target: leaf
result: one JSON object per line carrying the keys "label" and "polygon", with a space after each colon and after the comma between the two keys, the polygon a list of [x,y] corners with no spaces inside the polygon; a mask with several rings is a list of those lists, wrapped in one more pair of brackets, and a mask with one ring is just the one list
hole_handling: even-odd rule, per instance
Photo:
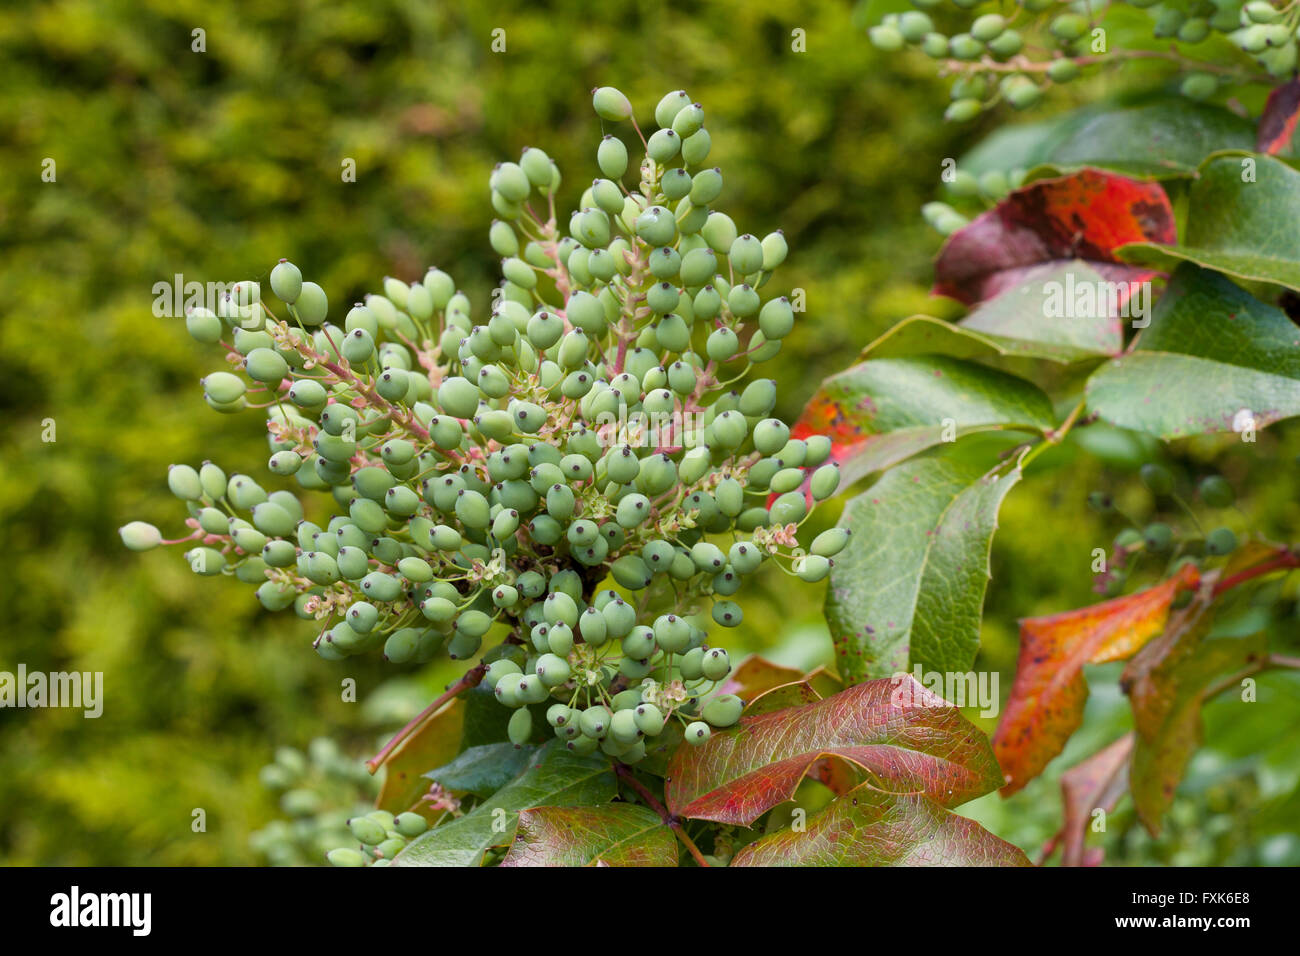
{"label": "leaf", "polygon": [[[1081,315],[1074,306],[1084,291],[1108,290],[1105,279],[1085,262],[1073,261],[1045,266],[1041,273],[979,305],[970,315],[956,324],[920,314],[899,322],[863,350],[861,358],[882,358],[929,353],[964,359],[1011,357],[1044,359],[1062,364],[1115,355],[1123,348],[1123,336],[1119,316],[1128,310],[1128,285],[1116,284],[1114,308],[1094,308]],[[1068,318],[1054,311],[1057,304],[1069,309]]]}
{"label": "leaf", "polygon": [[1300,413],[1300,328],[1281,310],[1261,302],[1220,274],[1185,263],[1174,273],[1134,351],[1113,360],[1096,371],[1087,384],[1088,407],[1112,424],[1150,433],[1167,440],[1200,433],[1241,430],[1243,410],[1256,428]]}
{"label": "leaf", "polygon": [[1063,814],[1062,829],[1053,840],[1062,844],[1062,866],[1086,866],[1085,839],[1094,810],[1112,811],[1128,787],[1128,764],[1133,751],[1134,735],[1130,732],[1063,773],[1061,779]]}
{"label": "leaf", "polygon": [[1031,180],[1048,171],[1057,176],[1063,171],[1085,167],[1101,168],[1137,178],[1167,179],[1194,175],[1201,160],[1216,149],[1249,149],[1255,137],[1251,122],[1225,109],[1175,95],[1134,106],[1090,105],[1043,121],[1001,127],[959,159],[958,167],[976,174],[989,169],[1027,169]]}
{"label": "leaf", "polygon": [[508,741],[468,748],[448,763],[427,772],[424,776],[451,790],[470,793],[479,797],[487,797],[521,774],[532,759],[535,747],[517,747]]}
{"label": "leaf", "polygon": [[666,805],[674,815],[747,826],[772,807],[791,799],[805,774],[823,756],[842,758],[867,770],[883,788],[925,794],[943,806],[955,806],[998,786],[998,769],[985,737],[954,708],[907,676],[863,683],[817,703],[748,717],[697,747],[680,747],[673,756],[665,782]]}
{"label": "leaf", "polygon": [[1068,124],[1040,161],[1057,172],[1084,167],[1102,168],[1137,178],[1162,179],[1193,176],[1205,156],[1220,149],[1251,149],[1256,135],[1251,121],[1220,107],[1191,101],[1184,97],[1173,97],[1156,102],[1129,108],[1114,108],[1092,115],[1081,115]]}
{"label": "leaf", "polygon": [[997,205],[948,238],[937,259],[934,293],[948,296],[968,304],[983,301],[1041,275],[1043,266],[1082,258],[1107,281],[1130,283],[1148,280],[1154,270],[1122,264],[1114,255],[1118,246],[1146,240],[1171,243],[1177,239],[1172,209],[1160,186],[1090,169],[1057,178],[1038,181],[1012,192]]}
{"label": "leaf", "polygon": [[1188,762],[1202,740],[1201,708],[1212,685],[1225,676],[1238,673],[1268,654],[1265,633],[1246,638],[1205,639],[1214,617],[1212,589],[1207,589],[1185,610],[1157,659],[1132,662],[1122,681],[1133,707],[1136,742],[1132,762],[1130,787],[1138,817],[1153,837],[1160,834],[1162,818],[1170,805]]}
{"label": "leaf", "polygon": [[1127,659],[1164,629],[1173,599],[1179,590],[1196,587],[1199,575],[1194,565],[1184,565],[1177,575],[1149,589],[1084,608],[1045,617],[1023,619],[1020,623],[1020,647],[1015,680],[993,739],[993,748],[1005,776],[1004,796],[1016,792],[1046,767],[1081,723],[1088,690],[1082,665]]}
{"label": "leaf", "polygon": [[1287,83],[1271,89],[1259,122],[1256,146],[1258,152],[1274,155],[1281,153],[1290,145],[1297,121],[1300,116],[1300,79],[1293,79]]}
{"label": "leaf", "polygon": [[499,790],[469,813],[427,831],[413,841],[393,859],[396,866],[479,866],[488,848],[510,845],[518,822],[518,811],[540,806],[587,806],[608,803],[616,794],[616,785],[609,761],[602,756],[581,756],[570,752],[553,740],[536,753],[533,763],[526,772]]}
{"label": "leaf", "polygon": [[[1239,279],[1265,282],[1300,290],[1300,231],[1293,227],[1300,215],[1300,173],[1275,157],[1241,154],[1221,154],[1206,159],[1189,190],[1186,234],[1180,245],[1175,238],[1144,237],[1118,251],[1124,262],[1168,272],[1181,261],[1189,261]],[[1242,181],[1247,170],[1253,170],[1252,182]]]}
{"label": "leaf", "polygon": [[428,769],[444,763],[455,755],[464,722],[465,704],[460,698],[455,698],[437,710],[413,733],[404,740],[385,762],[385,777],[376,804],[376,808],[398,814],[411,809],[428,789],[430,783],[422,776]]}
{"label": "leaf", "polygon": [[733,670],[724,683],[717,691],[721,694],[732,694],[748,701],[774,688],[800,680],[803,676],[803,671],[777,664],[759,655],[755,654],[747,658]]}
{"label": "leaf", "polygon": [[608,866],[675,867],[678,862],[678,844],[670,828],[652,811],[628,804],[617,803],[598,807],[541,807],[521,811],[515,840],[500,866]]}
{"label": "leaf", "polygon": [[849,682],[888,676],[914,668],[947,672],[969,671],[978,648],[980,620],[989,571],[988,559],[1001,501],[1022,476],[1018,465],[1002,474],[986,474],[975,465],[941,458],[925,458],[896,467],[847,505],[839,523],[853,532],[848,547],[836,558],[827,592],[826,615],[836,649],[839,674]]}
{"label": "leaf", "polygon": [[989,429],[1011,429],[1044,432],[1055,424],[1051,400],[1036,386],[1015,376],[974,363],[937,355],[865,361],[825,380],[790,432],[797,439],[813,434],[827,434],[833,442],[832,459],[840,464],[842,489],[869,474],[888,468],[933,446],[971,432]]}
{"label": "leaf", "polygon": [[865,784],[838,798],[809,821],[805,833],[786,828],[742,848],[730,863],[734,866],[1031,866],[1023,851],[990,833],[973,820],[952,813],[930,799],[919,795],[883,793]]}
{"label": "leaf", "polygon": [[821,695],[806,681],[800,680],[767,690],[752,699],[744,709],[745,714],[752,715],[814,703],[822,699]]}

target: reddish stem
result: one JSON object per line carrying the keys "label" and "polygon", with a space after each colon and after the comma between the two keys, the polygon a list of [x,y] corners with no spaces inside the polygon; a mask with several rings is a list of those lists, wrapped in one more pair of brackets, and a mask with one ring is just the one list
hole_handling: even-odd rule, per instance
{"label": "reddish stem", "polygon": [[373,775],[384,764],[398,746],[436,712],[441,706],[456,696],[480,683],[486,671],[486,665],[480,664],[466,673],[425,709],[394,735],[377,755],[366,762],[367,770]]}
{"label": "reddish stem", "polygon": [[698,848],[686,833],[679,819],[671,814],[634,775],[627,765],[620,763],[615,763],[614,767],[616,774],[626,782],[645,801],[647,805],[659,815],[666,825],[672,829],[679,840],[701,867],[709,867],[710,865]]}
{"label": "reddish stem", "polygon": [[1216,597],[1222,593],[1246,581],[1276,570],[1300,567],[1300,556],[1288,549],[1281,549],[1271,557],[1256,565],[1247,568],[1219,581],[1215,584],[1213,593]]}

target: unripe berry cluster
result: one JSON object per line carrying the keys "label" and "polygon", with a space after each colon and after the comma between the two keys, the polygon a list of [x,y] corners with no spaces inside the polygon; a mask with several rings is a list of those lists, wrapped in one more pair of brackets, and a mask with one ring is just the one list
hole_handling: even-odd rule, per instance
{"label": "unripe berry cluster", "polygon": [[275,866],[317,864],[328,852],[352,840],[348,825],[350,818],[371,812],[379,781],[370,775],[361,762],[347,758],[331,739],[321,737],[312,741],[305,752],[289,747],[279,748],[273,762],[263,767],[259,776],[263,785],[278,794],[281,809],[288,818],[273,821],[250,837],[251,848]]}
{"label": "unripe berry cluster", "polygon": [[[639,760],[645,741],[676,719],[693,743],[739,718],[739,699],[709,695],[731,672],[726,651],[708,646],[703,620],[734,628],[743,616],[732,595],[768,560],[809,582],[824,579],[847,534],[834,528],[799,550],[796,533],[813,503],[834,493],[840,477],[826,436],[795,437],[772,413],[777,394],[770,378],[746,378],[754,365],[775,357],[796,319],[789,300],[759,294],[788,253],[783,234],[748,235],[712,206],[724,190],[722,173],[706,164],[711,145],[702,108],[681,91],[663,97],[633,186],[625,142],[607,134],[595,153],[600,172],[561,231],[554,207],[559,169],[539,148],[496,166],[488,180],[497,219],[488,232],[504,276],[489,314],[475,321],[468,297],[438,268],[412,285],[392,278],[333,325],[324,291],[283,260],[270,271],[270,286],[287,315],[279,318],[263,301],[259,282],[238,282],[216,311],[191,309],[186,324],[194,338],[226,347],[232,367],[202,379],[204,398],[216,411],[267,410],[271,473],[331,495],[340,512],[317,525],[291,491],[268,491],[246,474],[227,475],[214,464],[172,466],[168,486],[189,508],[191,568],[255,583],[262,605],[323,623],[314,648],[332,661],[378,647],[393,662],[480,658],[483,677],[513,714],[509,736],[519,744],[533,736],[533,704],[570,748]],[[615,89],[595,90],[595,112],[609,122],[632,119],[631,103]],[[140,551],[164,542],[156,528],[136,522],[121,529],[126,545]],[[484,654],[484,637],[498,623],[509,633]]]}
{"label": "unripe berry cluster", "polygon": [[[1056,0],[1020,0],[1009,15],[1006,10],[976,16],[963,31],[950,36],[936,30],[934,19],[945,0],[910,0],[917,10],[889,14],[867,32],[874,46],[889,53],[913,47],[942,62],[945,71],[956,74],[945,118],[957,122],[971,121],[985,109],[1003,101],[1020,110],[1038,103],[1048,83],[1065,84],[1079,77],[1085,68],[1117,61],[1097,27],[1108,8],[1079,3],[1062,4]],[[1132,7],[1153,9],[1152,36],[1186,45],[1202,44],[1216,33],[1224,34],[1273,78],[1290,77],[1297,64],[1296,38],[1300,14],[1293,5],[1276,6],[1267,0],[1125,0]],[[1214,95],[1225,75],[1198,68],[1197,61],[1169,52],[1167,58],[1187,68],[1180,92],[1200,101]],[[980,6],[980,0],[950,0],[963,11]],[[1044,51],[1048,54],[1044,59],[1029,54]]]}
{"label": "unripe berry cluster", "polygon": [[[1180,533],[1176,526],[1160,519],[1139,524],[1120,511],[1111,495],[1102,491],[1094,491],[1088,495],[1088,505],[1101,516],[1120,516],[1130,524],[1114,537],[1110,565],[1098,575],[1095,589],[1110,598],[1122,592],[1136,560],[1146,555],[1167,563],[1167,571],[1174,571],[1179,564],[1230,555],[1237,549],[1239,542],[1236,534],[1230,527],[1220,526],[1204,531],[1199,520],[1181,495],[1174,474],[1162,464],[1147,462],[1139,471],[1142,484],[1158,505],[1172,503],[1192,520],[1196,533]],[[1196,486],[1196,496],[1204,506],[1216,510],[1230,508],[1235,500],[1235,493],[1230,483],[1221,475],[1211,474],[1201,479]]]}

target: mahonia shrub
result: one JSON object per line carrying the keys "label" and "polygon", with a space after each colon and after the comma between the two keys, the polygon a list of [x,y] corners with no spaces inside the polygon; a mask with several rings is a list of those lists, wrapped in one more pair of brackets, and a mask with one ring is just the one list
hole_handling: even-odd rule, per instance
{"label": "mahonia shrub", "polygon": [[[321,625],[313,646],[328,661],[377,650],[393,663],[424,663],[440,654],[475,663],[456,689],[484,681],[511,711],[508,738],[521,747],[543,728],[578,755],[599,750],[630,765],[645,757],[647,742],[674,724],[692,745],[737,722],[744,702],[734,694],[714,693],[733,670],[726,650],[711,643],[710,628],[735,627],[743,615],[733,596],[766,562],[811,583],[826,577],[849,532],[832,528],[800,548],[797,534],[813,503],[834,494],[840,480],[826,436],[797,437],[775,416],[776,384],[750,372],[776,355],[797,321],[790,299],[761,292],[788,254],[783,233],[745,234],[716,204],[724,191],[723,173],[708,164],[711,142],[702,107],[678,90],[660,100],[641,161],[634,164],[622,139],[605,134],[594,153],[599,173],[567,221],[554,208],[561,172],[541,149],[529,148],[491,172],[491,246],[503,259],[491,308],[477,312],[449,274],[434,268],[412,285],[394,278],[332,323],[326,292],[283,259],[269,273],[274,306],[256,281],[236,282],[217,309],[191,308],[185,322],[193,338],[225,349],[228,366],[202,379],[203,398],[215,412],[266,411],[271,475],[331,499],[335,512],[323,525],[309,520],[300,496],[213,464],[171,466],[167,485],[187,507],[189,534],[166,542],[157,528],[137,522],[122,528],[122,540],[135,551],[180,542],[196,574],[232,575],[251,586],[266,609],[292,611]],[[609,124],[632,119],[632,104],[616,89],[600,88],[593,96],[596,113]]]}

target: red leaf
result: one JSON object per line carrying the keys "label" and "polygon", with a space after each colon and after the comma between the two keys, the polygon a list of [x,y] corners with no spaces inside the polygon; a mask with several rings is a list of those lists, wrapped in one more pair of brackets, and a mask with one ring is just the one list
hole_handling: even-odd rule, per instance
{"label": "red leaf", "polygon": [[1120,263],[1114,252],[1120,245],[1143,241],[1172,244],[1177,241],[1174,214],[1162,187],[1093,169],[1085,169],[1073,174],[1035,182],[1015,191],[948,239],[937,258],[934,292],[972,305],[1033,278],[1034,273],[1072,259],[1083,259],[1108,281],[1135,283],[1159,274],[1152,270]]}
{"label": "red leaf", "polygon": [[1197,587],[1200,572],[1191,564],[1183,566],[1176,576],[1150,589],[1084,608],[1045,617],[1025,619],[1020,622],[1020,649],[1015,680],[1005,709],[993,739],[993,748],[1005,776],[1004,796],[1015,792],[1036,776],[1057,755],[1080,724],[1088,691],[1082,669],[1084,664],[1127,659],[1164,629],[1172,600],[1179,590]]}
{"label": "red leaf", "polygon": [[801,780],[823,756],[844,759],[865,769],[877,784],[892,791],[924,794],[943,807],[952,807],[994,789],[999,781],[997,766],[984,736],[955,708],[907,676],[864,682],[819,702],[743,718],[737,726],[719,733],[703,745],[678,747],[668,768],[665,791],[667,806],[676,815],[746,826],[773,807],[792,798]]}
{"label": "red leaf", "polygon": [[840,797],[807,822],[807,831],[781,830],[743,848],[731,861],[731,866],[1030,866],[1022,850],[990,833],[973,820],[948,811],[931,800],[915,794],[881,793],[867,784]]}
{"label": "red leaf", "polygon": [[1086,834],[1094,810],[1100,809],[1109,814],[1126,791],[1128,782],[1128,763],[1134,747],[1134,735],[1129,733],[1068,770],[1062,775],[1061,785],[1064,816],[1062,829],[1055,839],[1063,844],[1062,865],[1069,866],[1095,865],[1100,862],[1100,850],[1095,854],[1089,854],[1085,845]]}
{"label": "red leaf", "polygon": [[1300,79],[1294,79],[1286,84],[1276,87],[1270,92],[1257,128],[1257,152],[1278,156],[1290,143],[1300,114]]}

